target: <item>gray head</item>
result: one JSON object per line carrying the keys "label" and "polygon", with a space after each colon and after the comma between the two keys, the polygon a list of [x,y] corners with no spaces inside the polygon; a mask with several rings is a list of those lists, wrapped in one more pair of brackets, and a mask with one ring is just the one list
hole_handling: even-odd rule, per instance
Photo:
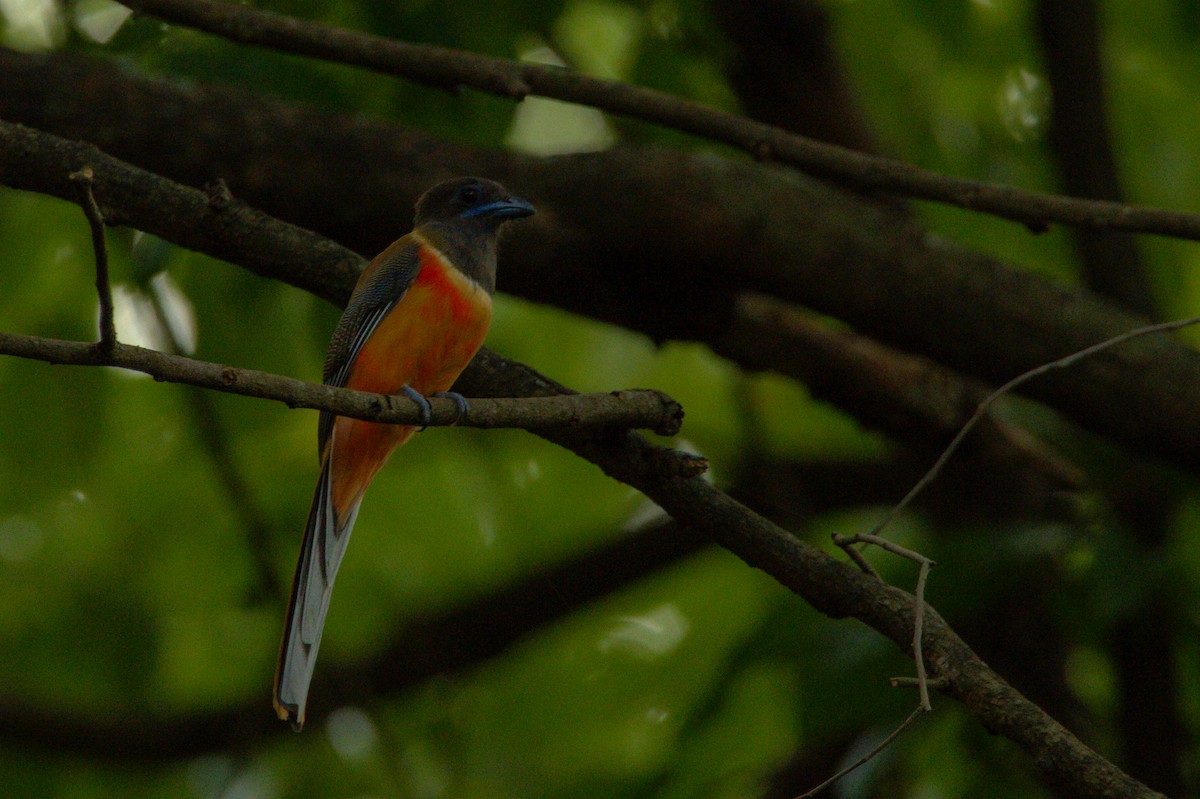
{"label": "gray head", "polygon": [[424,193],[417,202],[415,225],[421,227],[430,223],[450,223],[470,229],[495,229],[506,220],[532,215],[535,210],[531,204],[520,198],[511,196],[499,183],[481,178],[465,177],[444,182],[433,187]]}
{"label": "gray head", "polygon": [[510,195],[499,183],[484,178],[464,177],[440,183],[425,192],[416,203],[415,228],[446,255],[454,266],[490,291],[494,290],[495,279],[497,234],[501,225],[508,220],[532,215],[535,211],[532,205],[524,199]]}

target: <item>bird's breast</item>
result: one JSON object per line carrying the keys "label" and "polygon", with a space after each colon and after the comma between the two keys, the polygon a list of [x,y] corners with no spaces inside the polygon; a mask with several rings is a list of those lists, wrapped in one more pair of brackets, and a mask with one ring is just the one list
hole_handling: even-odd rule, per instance
{"label": "bird's breast", "polygon": [[491,319],[492,307],[490,295],[477,284],[450,264],[440,252],[423,243],[418,254],[420,268],[412,286],[379,325],[360,351],[347,381],[349,388],[384,393],[397,393],[405,384],[426,395],[447,390],[481,346]]}

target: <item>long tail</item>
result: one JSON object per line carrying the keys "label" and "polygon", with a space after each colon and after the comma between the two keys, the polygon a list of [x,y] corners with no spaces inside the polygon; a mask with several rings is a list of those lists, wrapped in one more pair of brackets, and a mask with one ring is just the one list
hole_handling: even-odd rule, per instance
{"label": "long tail", "polygon": [[288,721],[297,732],[304,724],[306,703],[336,573],[345,552],[358,511],[359,499],[347,509],[340,523],[331,501],[331,458],[326,457],[313,500],[294,577],[274,683],[274,707],[280,719]]}

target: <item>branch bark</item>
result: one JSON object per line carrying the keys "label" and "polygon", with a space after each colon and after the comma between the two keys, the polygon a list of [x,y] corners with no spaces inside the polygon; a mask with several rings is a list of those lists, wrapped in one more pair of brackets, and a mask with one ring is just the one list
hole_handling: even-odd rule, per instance
{"label": "branch bark", "polygon": [[646,88],[591,77],[571,71],[367,35],[229,3],[210,0],[131,0],[124,4],[138,11],[239,42],[366,68],[442,87],[464,86],[516,100],[532,95],[554,98],[661,125],[742,149],[762,161],[777,161],[860,190],[873,189],[948,204],[1017,221],[1039,229],[1052,222],[1099,228],[1153,233],[1200,240],[1200,216],[1164,210],[1063,197],[942,175],[899,161],[858,153]]}
{"label": "branch bark", "polygon": [[252,397],[280,401],[292,408],[310,408],[370,421],[415,425],[539,429],[562,427],[594,427],[599,429],[650,428],[662,435],[675,435],[682,420],[682,408],[665,394],[651,390],[630,390],[593,394],[574,394],[539,398],[471,400],[469,413],[461,420],[457,404],[450,398],[430,397],[431,418],[423,421],[418,404],[402,395],[382,395],[316,384],[255,370],[242,369],[186,358],[117,342],[106,352],[88,343],[0,333],[0,353],[55,364],[117,367],[142,372],[160,381],[173,382]]}

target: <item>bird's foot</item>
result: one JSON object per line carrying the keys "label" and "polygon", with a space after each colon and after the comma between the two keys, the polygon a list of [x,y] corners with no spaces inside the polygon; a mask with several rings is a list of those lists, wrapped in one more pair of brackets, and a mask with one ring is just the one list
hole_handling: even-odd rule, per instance
{"label": "bird's foot", "polygon": [[401,389],[403,395],[417,404],[420,410],[421,423],[418,432],[425,430],[431,421],[432,411],[430,404],[427,398],[419,392],[407,385],[403,385]]}
{"label": "bird's foot", "polygon": [[452,424],[456,425],[465,420],[469,412],[469,404],[464,396],[456,392],[450,391],[436,393],[430,396],[437,397],[442,397],[450,399],[454,402],[457,408],[457,414]]}

